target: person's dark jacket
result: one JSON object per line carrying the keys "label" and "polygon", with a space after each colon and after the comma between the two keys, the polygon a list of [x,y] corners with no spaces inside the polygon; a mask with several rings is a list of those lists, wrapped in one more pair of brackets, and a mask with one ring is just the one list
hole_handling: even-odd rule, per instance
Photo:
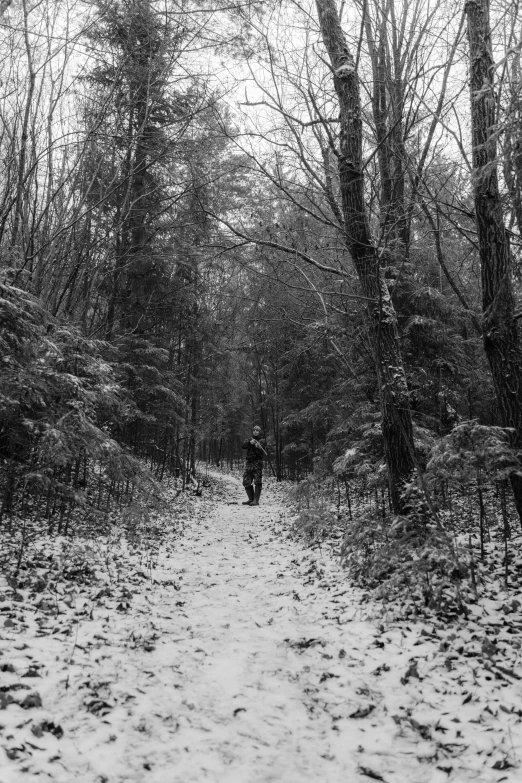
{"label": "person's dark jacket", "polygon": [[[250,443],[250,439],[242,442],[242,448],[246,450],[246,463],[261,461],[264,459],[265,455],[263,451]],[[263,438],[258,438],[257,441],[266,452],[266,440]]]}

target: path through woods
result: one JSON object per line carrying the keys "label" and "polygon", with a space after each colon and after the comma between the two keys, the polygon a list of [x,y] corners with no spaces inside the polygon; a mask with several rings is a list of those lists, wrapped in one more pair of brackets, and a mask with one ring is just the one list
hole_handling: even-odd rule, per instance
{"label": "path through woods", "polygon": [[[259,509],[240,506],[244,494],[237,479],[224,477],[215,493],[214,513],[189,519],[183,536],[164,551],[150,580],[137,593],[128,612],[94,612],[65,643],[54,635],[26,635],[27,647],[13,643],[0,660],[14,664],[2,677],[18,677],[25,657],[47,662],[42,680],[18,679],[19,683],[37,684],[43,706],[25,710],[13,704],[0,715],[0,724],[12,719],[10,760],[1,759],[0,782],[7,783],[30,780],[93,783],[203,783],[309,783],[355,783],[372,779],[396,783],[517,780],[518,771],[507,765],[521,755],[520,718],[520,684],[508,684],[447,656],[449,630],[441,626],[399,623],[379,627],[381,620],[364,619],[359,593],[346,585],[346,577],[327,551],[307,550],[289,538],[286,512],[277,495],[268,490]],[[29,730],[35,723],[44,727],[39,736]],[[53,735],[52,726],[63,728],[63,737]]]}

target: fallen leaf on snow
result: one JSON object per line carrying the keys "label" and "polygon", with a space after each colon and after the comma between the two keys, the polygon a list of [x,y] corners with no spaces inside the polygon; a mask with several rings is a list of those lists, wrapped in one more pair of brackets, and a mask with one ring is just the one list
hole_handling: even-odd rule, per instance
{"label": "fallen leaf on snow", "polygon": [[386,780],[378,773],[365,766],[359,766],[359,772],[364,775],[372,779],[380,781]]}
{"label": "fallen leaf on snow", "polygon": [[365,718],[375,709],[375,705],[371,704],[367,705],[359,708],[354,712],[349,715],[350,718]]}

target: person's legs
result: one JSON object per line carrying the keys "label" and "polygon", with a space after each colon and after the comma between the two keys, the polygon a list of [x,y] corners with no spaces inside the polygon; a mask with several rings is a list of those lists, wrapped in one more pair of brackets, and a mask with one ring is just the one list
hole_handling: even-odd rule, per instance
{"label": "person's legs", "polygon": [[253,479],[255,485],[255,489],[254,496],[251,506],[258,506],[261,493],[262,489],[262,477],[263,465],[262,461],[257,463],[256,463],[254,472]]}
{"label": "person's legs", "polygon": [[243,505],[250,505],[253,503],[255,495],[253,486],[252,486],[254,475],[253,476],[254,471],[253,471],[251,466],[246,466],[244,471],[243,478],[243,485],[247,494],[248,500],[243,502]]}
{"label": "person's legs", "polygon": [[257,506],[259,505],[259,501],[262,489],[262,484],[256,484],[255,487],[254,497],[253,502],[249,504],[252,506]]}

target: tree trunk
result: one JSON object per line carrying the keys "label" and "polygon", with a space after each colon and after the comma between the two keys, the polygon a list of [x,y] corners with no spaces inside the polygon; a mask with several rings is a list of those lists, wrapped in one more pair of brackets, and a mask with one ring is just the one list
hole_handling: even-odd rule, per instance
{"label": "tree trunk", "polygon": [[29,11],[24,0],[23,5],[24,31],[24,38],[28,70],[28,88],[22,126],[16,191],[12,235],[11,242],[13,247],[15,247],[18,239],[18,235],[22,218],[23,202],[23,192],[26,176],[26,165],[29,137],[29,124],[35,87],[36,81],[36,75],[34,67],[33,58],[29,37]]}
{"label": "tree trunk", "polygon": [[[400,44],[394,34],[392,42],[392,59],[390,58],[388,39],[388,18],[385,14],[377,27],[374,40],[370,18],[366,20],[366,33],[372,68],[373,79],[372,110],[375,127],[375,138],[380,176],[380,214],[381,242],[403,258],[408,255],[409,241],[409,221],[405,203],[405,165],[406,155],[403,138],[404,92],[402,73]],[[392,3],[390,8],[392,28],[396,29]]]}
{"label": "tree trunk", "polygon": [[410,480],[414,469],[414,452],[411,416],[406,378],[402,359],[396,315],[386,283],[381,272],[377,250],[372,240],[364,197],[364,186],[362,160],[362,124],[358,76],[342,30],[335,0],[316,0],[322,37],[332,65],[334,84],[340,107],[340,143],[339,170],[346,243],[354,262],[363,293],[368,301],[367,315],[379,385],[385,458],[387,463],[392,505],[395,514],[404,511],[401,495],[405,483]]}
{"label": "tree trunk", "polygon": [[[522,109],[520,47],[513,51],[511,66],[509,71],[508,84],[509,101],[506,110],[504,134],[503,165],[504,178],[510,198],[512,219],[516,224],[518,231],[522,236]],[[514,36],[513,49],[520,46],[520,42]],[[513,32],[515,22],[513,19]]]}
{"label": "tree trunk", "polygon": [[[472,128],[474,204],[478,236],[481,270],[484,348],[490,365],[503,426],[512,428],[514,432],[513,442],[518,451],[522,451],[522,355],[515,310],[512,280],[512,259],[508,236],[504,224],[502,206],[498,183],[496,134],[496,100],[494,92],[494,65],[492,53],[488,0],[468,0],[465,5],[470,56],[471,116]],[[511,481],[517,511],[522,522],[522,477],[512,474]]]}

